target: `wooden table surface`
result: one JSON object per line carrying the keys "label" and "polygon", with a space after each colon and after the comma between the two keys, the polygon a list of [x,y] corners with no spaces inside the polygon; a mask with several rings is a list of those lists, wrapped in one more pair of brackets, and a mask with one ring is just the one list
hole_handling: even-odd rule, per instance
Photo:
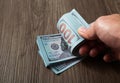
{"label": "wooden table surface", "polygon": [[107,63],[103,62],[101,59],[94,58],[96,59],[89,58],[82,62],[74,66],[63,73],[59,75],[56,75],[48,69],[44,67],[43,62],[41,58],[38,53],[38,48],[36,44],[36,36],[39,35],[48,34],[52,34],[57,33],[56,24],[59,18],[65,13],[70,11],[74,8],[83,16],[88,23],[90,23],[97,19],[99,16],[111,14],[116,13],[120,13],[120,0],[0,0],[0,83],[120,83],[120,64],[118,63]]}

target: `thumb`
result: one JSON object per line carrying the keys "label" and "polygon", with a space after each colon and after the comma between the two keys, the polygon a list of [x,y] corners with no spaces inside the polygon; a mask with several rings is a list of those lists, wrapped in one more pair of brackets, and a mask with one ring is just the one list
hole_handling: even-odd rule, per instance
{"label": "thumb", "polygon": [[96,34],[96,30],[93,22],[88,28],[84,27],[80,27],[78,30],[79,35],[86,39],[91,40],[93,40],[97,38]]}

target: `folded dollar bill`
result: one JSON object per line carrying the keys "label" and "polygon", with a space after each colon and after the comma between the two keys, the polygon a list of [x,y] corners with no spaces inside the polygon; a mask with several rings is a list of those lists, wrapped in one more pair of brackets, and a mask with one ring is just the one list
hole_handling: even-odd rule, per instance
{"label": "folded dollar bill", "polygon": [[72,54],[71,53],[68,49],[68,45],[66,43],[63,39],[61,35],[59,34],[53,34],[49,35],[45,35],[37,36],[37,43],[38,47],[41,52],[41,56],[44,62],[46,67],[51,65],[55,63],[61,62],[72,59],[76,58],[79,56],[75,56]]}
{"label": "folded dollar bill", "polygon": [[71,67],[76,64],[83,60],[83,58],[77,58],[75,59],[74,59],[63,62],[56,64],[55,64],[51,66],[50,67],[52,71],[56,74],[59,74],[63,72]]}
{"label": "folded dollar bill", "polygon": [[36,40],[39,50],[40,51],[38,51],[44,62],[45,66],[50,68],[55,74],[58,74],[66,70],[79,62],[84,59],[84,57],[76,56],[79,54],[78,51],[78,47],[82,45],[84,43],[85,39],[80,36],[77,31],[79,27],[80,28],[82,26],[88,27],[89,25],[87,23],[75,9],[72,10],[72,11],[65,14],[60,18],[57,24],[57,28],[59,32],[59,34],[55,34],[43,35],[37,36],[37,40]]}
{"label": "folded dollar bill", "polygon": [[[69,60],[56,63],[53,64],[47,67],[50,68],[55,74],[59,74],[63,72],[68,69],[74,65],[78,63],[84,59],[83,57],[80,57],[72,59]],[[39,51],[39,55],[40,54],[42,58],[43,56],[42,57],[43,54],[41,50],[40,49]]]}
{"label": "folded dollar bill", "polygon": [[72,11],[63,15],[59,20],[57,24],[57,28],[60,33],[65,41],[67,42],[69,49],[73,55],[74,53],[75,55],[76,49],[78,49],[79,46],[84,42],[84,38],[83,38],[79,35],[77,31],[79,27],[80,28],[82,26],[88,27],[89,25],[88,24],[81,16],[74,8]]}

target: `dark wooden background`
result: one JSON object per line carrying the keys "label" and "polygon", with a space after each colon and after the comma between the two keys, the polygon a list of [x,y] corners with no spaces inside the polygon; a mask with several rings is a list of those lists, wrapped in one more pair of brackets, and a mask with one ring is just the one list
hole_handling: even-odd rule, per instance
{"label": "dark wooden background", "polygon": [[50,34],[57,33],[56,26],[56,24],[59,18],[65,13],[72,10],[74,8],[83,16],[88,23],[90,23],[97,19],[99,16],[111,14],[116,13],[120,13],[120,0],[0,0],[0,83],[120,83],[120,64],[118,63],[104,63],[102,60],[89,58],[82,62],[76,65],[58,76],[46,68],[44,67],[43,62],[41,58],[38,53],[38,49],[35,40],[36,42],[36,37],[37,35]]}

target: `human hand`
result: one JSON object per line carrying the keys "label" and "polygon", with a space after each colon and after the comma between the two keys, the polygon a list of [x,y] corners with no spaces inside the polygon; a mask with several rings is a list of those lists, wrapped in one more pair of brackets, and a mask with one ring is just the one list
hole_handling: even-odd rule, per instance
{"label": "human hand", "polygon": [[[84,38],[90,42],[86,42],[82,47],[80,47],[79,51],[80,55],[88,54],[92,57],[94,57],[98,55],[99,53],[104,52],[105,52],[104,57],[103,55],[103,60],[107,62],[110,62],[116,60],[120,60],[120,14],[115,14],[111,15],[105,16],[100,17],[95,21],[91,24],[89,28],[81,27],[78,29],[78,33]],[[108,52],[109,51],[106,51],[108,48],[112,49]]]}

